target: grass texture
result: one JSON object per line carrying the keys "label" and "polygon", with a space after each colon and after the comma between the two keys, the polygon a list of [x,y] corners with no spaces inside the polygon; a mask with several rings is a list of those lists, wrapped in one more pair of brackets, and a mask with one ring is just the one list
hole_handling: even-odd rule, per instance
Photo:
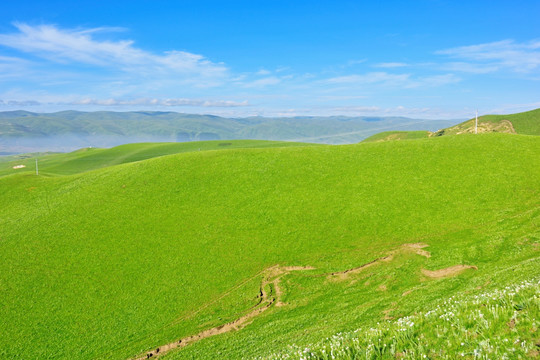
{"label": "grass texture", "polygon": [[[293,344],[302,347],[336,334],[373,326],[386,317],[401,318],[434,309],[441,301],[489,283],[498,287],[537,277],[540,206],[540,144],[539,137],[501,134],[482,134],[342,146],[286,147],[186,152],[86,171],[74,163],[61,171],[73,175],[57,176],[41,175],[26,172],[0,177],[0,329],[0,354],[2,358],[128,359],[165,344],[236,319],[257,304],[262,271],[274,265],[314,267],[282,276],[280,306],[272,306],[244,328],[206,339],[165,355],[165,359],[205,359],[267,356]],[[472,267],[455,275],[434,279],[424,274],[457,265]],[[364,265],[391,254],[392,261],[381,261],[342,278],[330,274]],[[410,244],[423,243],[430,258],[406,249]]]}
{"label": "grass texture", "polygon": [[[160,156],[196,151],[221,150],[227,149],[246,148],[282,147],[297,146],[312,146],[316,144],[289,142],[254,140],[232,140],[228,141],[200,141],[177,143],[142,143],[128,144],[106,149],[98,148],[84,148],[70,153],[36,154],[25,154],[0,157],[0,176],[20,173],[35,172],[35,160],[38,159],[38,170],[44,175],[65,175],[78,173],[125,163],[145,160]],[[13,168],[18,165],[24,165],[24,168]]]}

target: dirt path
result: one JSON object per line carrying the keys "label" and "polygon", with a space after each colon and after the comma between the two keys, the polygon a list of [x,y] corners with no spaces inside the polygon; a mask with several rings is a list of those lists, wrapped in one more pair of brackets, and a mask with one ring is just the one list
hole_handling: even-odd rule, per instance
{"label": "dirt path", "polygon": [[[277,264],[262,271],[233,287],[219,297],[204,305],[189,314],[176,319],[173,323],[192,317],[204,309],[217,302],[229,294],[234,290],[257,277],[262,275],[262,279],[260,287],[257,304],[250,308],[248,313],[231,322],[221,325],[181,339],[171,343],[160,346],[155,349],[133,359],[134,360],[143,360],[160,356],[174,349],[181,348],[198,341],[209,337],[244,328],[256,317],[268,309],[273,305],[278,306],[286,305],[281,300],[283,291],[280,286],[280,282],[282,277],[296,271],[316,270],[309,266],[292,266],[284,267]],[[342,271],[322,274],[312,275],[318,277],[330,277],[340,279],[345,279],[350,275],[360,272],[381,262],[389,262],[393,260],[395,254],[399,252],[411,252],[428,258],[432,255],[427,251],[422,249],[430,245],[422,243],[416,243],[412,244],[403,244],[397,249],[389,252],[388,255],[381,257],[360,266]],[[473,266],[457,265],[449,268],[433,271],[422,269],[422,273],[426,276],[432,278],[439,278],[456,275],[465,270],[471,268],[477,269]]]}
{"label": "dirt path", "polygon": [[[154,350],[146,352],[143,356],[135,358],[137,360],[143,360],[162,355],[174,349],[184,347],[194,342],[213,336],[234,330],[238,330],[249,324],[251,320],[265,311],[274,304],[278,306],[282,304],[279,300],[282,292],[278,284],[283,276],[289,274],[294,271],[313,270],[315,268],[309,267],[302,267],[298,266],[292,267],[283,267],[276,265],[266,269],[262,272],[263,276],[258,296],[259,300],[249,313],[229,323],[203,331],[199,333],[159,347]],[[212,302],[213,303],[217,302],[217,299]],[[205,307],[209,306],[208,303]]]}
{"label": "dirt path", "polygon": [[348,269],[344,271],[339,272],[335,272],[328,274],[324,274],[323,276],[333,277],[337,277],[339,279],[344,279],[353,274],[360,272],[381,262],[389,262],[393,260],[396,253],[401,252],[412,252],[418,255],[430,258],[431,254],[422,248],[428,247],[430,245],[423,243],[410,243],[401,245],[398,249],[389,252],[387,256],[381,257],[374,260],[370,262],[355,268]]}

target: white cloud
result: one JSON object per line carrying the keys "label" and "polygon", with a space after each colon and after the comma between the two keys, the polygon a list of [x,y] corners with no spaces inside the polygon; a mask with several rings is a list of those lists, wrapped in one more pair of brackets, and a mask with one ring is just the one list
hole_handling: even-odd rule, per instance
{"label": "white cloud", "polygon": [[369,113],[381,111],[381,108],[377,106],[343,106],[341,107],[336,107],[332,110],[337,114],[348,113],[360,114],[368,112]]}
{"label": "white cloud", "polygon": [[453,74],[443,74],[439,75],[420,77],[412,82],[406,86],[410,88],[423,87],[436,87],[454,83],[460,82],[462,79]]}
{"label": "white cloud", "polygon": [[366,59],[361,59],[357,60],[349,60],[346,65],[347,66],[352,66],[364,63],[368,60]]}
{"label": "white cloud", "polygon": [[540,41],[533,41],[522,43],[518,43],[512,40],[504,40],[502,41],[494,42],[475,45],[458,47],[439,51],[435,54],[443,55],[447,55],[454,58],[472,61],[474,66],[486,66],[491,69],[496,68],[504,68],[516,72],[529,73],[540,69]]}
{"label": "white cloud", "polygon": [[408,64],[399,62],[387,62],[385,63],[380,63],[373,65],[374,67],[383,68],[397,68],[409,66]]}
{"label": "white cloud", "polygon": [[208,100],[200,99],[178,98],[156,99],[158,98],[143,98],[127,100],[111,98],[105,99],[84,98],[68,101],[57,101],[35,100],[4,100],[0,99],[0,105],[15,106],[59,105],[76,105],[115,106],[160,106],[173,107],[182,106],[205,107],[244,107],[249,105],[247,100],[239,102],[227,100]]}
{"label": "white cloud", "polygon": [[99,32],[110,31],[110,28],[99,28],[80,30],[61,29],[52,25],[32,26],[16,22],[15,26],[20,32],[11,34],[0,34],[0,44],[9,47],[57,62],[90,64],[95,66],[116,68],[129,72],[136,72],[144,74],[167,73],[177,75],[205,77],[223,77],[228,71],[227,67],[220,63],[214,63],[200,55],[182,51],[169,51],[162,54],[156,54],[137,48],[132,40],[108,41],[99,41],[92,36]]}
{"label": "white cloud", "polygon": [[243,84],[244,87],[252,88],[259,87],[264,87],[270,85],[274,85],[278,84],[282,81],[280,78],[273,76],[272,76],[260,79],[249,82]]}
{"label": "white cloud", "polygon": [[498,71],[501,68],[497,65],[478,64],[463,62],[451,62],[449,63],[443,64],[442,68],[448,71],[452,71],[469,73],[478,74],[484,74]]}
{"label": "white cloud", "polygon": [[24,76],[28,76],[29,72],[29,62],[23,59],[14,57],[0,56],[0,80],[4,80]]}
{"label": "white cloud", "polygon": [[372,73],[350,75],[331,78],[325,80],[326,83],[335,84],[377,85],[388,87],[403,88],[434,87],[458,82],[462,80],[453,74],[446,74],[430,76],[416,77],[411,76],[411,74],[392,74],[385,72],[370,72]]}
{"label": "white cloud", "polygon": [[204,100],[200,99],[178,98],[159,99],[153,98],[142,98],[130,100],[114,99],[115,98],[105,99],[99,99],[86,98],[69,102],[68,105],[89,105],[112,106],[184,106],[207,107],[236,107],[247,106],[249,105],[247,101],[238,102],[226,100]]}
{"label": "white cloud", "polygon": [[325,82],[333,84],[349,84],[353,83],[360,84],[369,84],[380,83],[396,85],[401,83],[402,84],[408,81],[410,77],[410,74],[391,74],[384,72],[373,72],[365,74],[358,74],[348,75],[330,78],[325,80]]}
{"label": "white cloud", "polygon": [[322,96],[319,96],[318,99],[322,101],[333,101],[352,100],[364,99],[368,97],[364,95],[326,95]]}
{"label": "white cloud", "polygon": [[0,107],[1,105],[10,106],[16,106],[20,107],[21,106],[25,107],[30,106],[36,106],[41,105],[41,103],[37,101],[31,100],[9,100],[3,101],[5,100],[0,99]]}

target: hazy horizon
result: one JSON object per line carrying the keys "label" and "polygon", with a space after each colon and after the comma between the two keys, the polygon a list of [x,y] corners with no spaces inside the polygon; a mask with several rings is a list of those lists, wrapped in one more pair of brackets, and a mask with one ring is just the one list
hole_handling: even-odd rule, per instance
{"label": "hazy horizon", "polygon": [[78,112],[68,111],[53,113],[24,113],[16,112],[0,112],[0,155],[46,151],[67,152],[86,147],[108,147],[137,142],[182,142],[212,140],[238,140],[242,139],[311,142],[329,144],[346,144],[358,142],[378,132],[393,130],[426,130],[433,131],[459,122],[459,120],[431,120],[396,117],[320,117],[228,118],[170,112]]}

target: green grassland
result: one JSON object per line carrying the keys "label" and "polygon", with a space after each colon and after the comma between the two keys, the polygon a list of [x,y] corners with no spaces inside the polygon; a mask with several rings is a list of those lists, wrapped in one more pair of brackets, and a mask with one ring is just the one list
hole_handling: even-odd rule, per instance
{"label": "green grassland", "polygon": [[[24,154],[0,157],[0,176],[28,172],[35,172],[35,161],[37,158],[40,172],[47,175],[62,175],[73,174],[120,164],[149,159],[154,157],[193,151],[219,150],[241,148],[254,148],[300,146],[312,146],[316,144],[289,142],[254,140],[232,140],[228,141],[201,141],[178,143],[149,143],[127,144],[108,149],[94,148],[86,148],[65,154],[61,153],[47,154]],[[24,168],[14,169],[15,165],[24,165]]]}
{"label": "green grassland", "polygon": [[426,138],[430,136],[430,132],[426,131],[385,131],[387,132],[382,132],[371,136],[362,141],[365,142],[375,142],[395,140],[415,139]]}
{"label": "green grassland", "polygon": [[[486,115],[478,117],[478,132],[501,132],[514,133],[528,135],[540,135],[540,108],[526,112],[506,115]],[[467,121],[440,131],[434,133],[435,136],[446,135],[452,135],[464,133],[474,133],[475,129],[475,120],[474,118]]]}
{"label": "green grassland", "polygon": [[[516,134],[529,135],[540,135],[540,109],[536,109],[531,111],[520,113],[505,115],[486,115],[478,117],[478,133],[484,133],[495,132]],[[470,134],[475,132],[475,127],[476,119],[474,118],[453,126],[433,132],[425,131],[391,131],[379,133],[371,136],[363,140],[363,142],[374,142],[422,138],[434,136]]]}
{"label": "green grassland", "polygon": [[[411,141],[365,143],[341,146],[309,146],[193,151],[85,171],[76,164],[56,173],[73,174],[62,176],[38,176],[27,172],[0,177],[0,345],[2,359],[62,358],[77,359],[132,359],[160,346],[238,319],[257,306],[265,269],[275,265],[313,267],[283,274],[279,283],[264,285],[279,300],[242,328],[205,339],[164,355],[163,359],[198,359],[268,357],[287,351],[288,345],[303,348],[336,334],[362,329],[383,329],[381,323],[442,308],[452,296],[476,296],[540,276],[540,137],[500,134],[430,137]],[[464,264],[463,271],[433,279],[426,270],[434,271]],[[411,359],[412,344],[400,340]],[[483,339],[471,337],[468,349]],[[523,340],[538,341],[534,331]],[[505,325],[498,334],[513,330]],[[411,245],[421,243],[422,251]]]}
{"label": "green grassland", "polygon": [[372,327],[359,328],[352,332],[338,334],[317,343],[301,347],[290,347],[286,350],[263,358],[269,359],[386,359],[405,358],[420,359],[433,358],[442,359],[471,358],[514,359],[537,358],[540,352],[538,340],[538,330],[540,326],[540,280],[535,279],[531,281],[526,280],[512,285],[475,295],[466,295],[454,296],[442,301],[440,305],[426,312],[400,318],[396,320],[388,319]]}

